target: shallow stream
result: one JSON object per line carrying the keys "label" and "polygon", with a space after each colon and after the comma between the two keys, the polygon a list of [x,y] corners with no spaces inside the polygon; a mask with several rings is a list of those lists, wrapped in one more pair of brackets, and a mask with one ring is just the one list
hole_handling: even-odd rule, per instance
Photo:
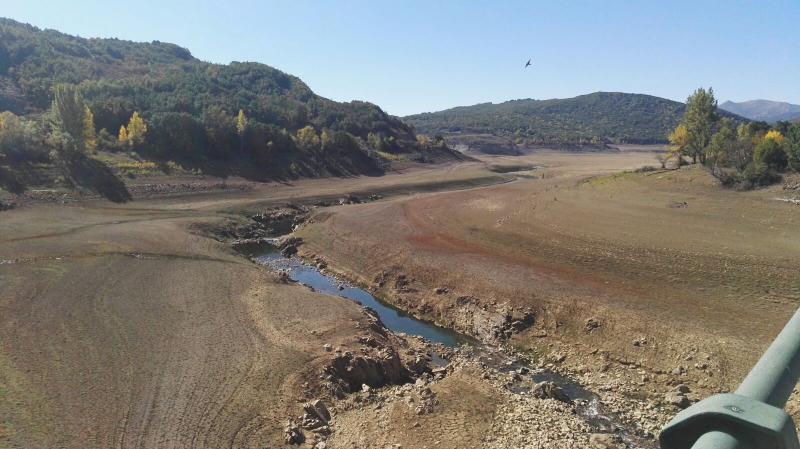
{"label": "shallow stream", "polygon": [[[449,347],[455,347],[464,344],[474,345],[474,353],[483,366],[494,368],[501,372],[510,373],[522,369],[526,374],[511,386],[511,391],[525,395],[530,389],[533,382],[551,381],[557,384],[576,405],[576,412],[590,424],[595,432],[616,434],[631,447],[646,448],[656,448],[655,443],[651,440],[640,436],[630,429],[626,428],[617,415],[605,409],[599,397],[568,377],[549,370],[535,369],[524,363],[509,356],[499,349],[482,345],[463,335],[418,319],[378,300],[368,291],[348,284],[323,273],[316,267],[302,263],[300,259],[283,256],[275,246],[260,245],[252,248],[239,248],[257,262],[277,271],[286,271],[292,280],[321,293],[347,298],[375,310],[386,327],[393,332],[419,336],[431,341]],[[434,362],[443,361],[434,353]]]}

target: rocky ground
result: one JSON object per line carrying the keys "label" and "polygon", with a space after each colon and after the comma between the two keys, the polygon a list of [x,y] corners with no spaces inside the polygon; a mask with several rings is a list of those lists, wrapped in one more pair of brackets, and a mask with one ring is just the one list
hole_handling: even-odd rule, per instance
{"label": "rocky ground", "polygon": [[[295,233],[305,240],[298,254],[317,261],[409,313],[496,344],[498,340],[534,361],[562,359],[556,369],[596,394],[626,427],[639,428],[638,436],[650,441],[665,422],[679,410],[711,394],[733,390],[797,307],[800,285],[796,274],[798,242],[796,206],[773,197],[793,197],[795,179],[759,192],[727,191],[700,169],[636,172],[636,159],[624,153],[617,155],[536,155],[520,158],[492,158],[496,161],[529,162],[535,169],[514,183],[469,191],[438,193],[312,213],[313,222]],[[796,392],[786,408],[797,417]]]}

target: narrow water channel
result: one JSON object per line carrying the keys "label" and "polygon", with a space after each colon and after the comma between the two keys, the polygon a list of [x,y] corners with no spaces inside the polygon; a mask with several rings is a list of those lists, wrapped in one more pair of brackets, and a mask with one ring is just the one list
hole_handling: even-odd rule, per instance
{"label": "narrow water channel", "polygon": [[470,342],[468,338],[452,331],[415,318],[395,308],[381,302],[365,290],[343,283],[335,278],[321,273],[317,268],[303,264],[298,259],[285,257],[274,247],[263,249],[262,253],[254,257],[255,261],[276,270],[281,270],[287,272],[290,278],[319,292],[349,299],[376,311],[384,325],[393,332],[419,336],[436,343],[451,347]]}
{"label": "narrow water channel", "polygon": [[[419,320],[391,306],[381,302],[366,290],[350,285],[323,273],[315,267],[303,264],[299,259],[283,256],[276,246],[260,244],[252,247],[240,247],[239,250],[248,255],[257,262],[277,271],[286,271],[291,279],[318,292],[349,299],[375,310],[383,323],[390,331],[423,337],[430,341],[450,347],[455,347],[466,343],[474,346],[475,355],[483,366],[492,367],[501,372],[512,372],[522,367],[531,368],[527,364],[511,359],[503,351],[479,344],[465,336],[425,321]],[[532,370],[526,377],[534,382],[551,381],[560,386],[571,400],[575,402],[576,412],[583,417],[595,432],[618,434],[629,447],[644,448],[656,448],[653,440],[645,438],[625,426],[615,414],[607,410],[601,403],[599,397],[571,379],[549,370]],[[532,384],[523,382],[518,382],[510,389],[520,394],[527,394]]]}

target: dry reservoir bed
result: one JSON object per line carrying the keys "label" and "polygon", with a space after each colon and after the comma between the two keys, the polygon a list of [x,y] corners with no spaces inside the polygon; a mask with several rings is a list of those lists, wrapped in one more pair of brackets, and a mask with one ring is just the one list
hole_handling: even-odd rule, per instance
{"label": "dry reservoir bed", "polygon": [[[797,305],[798,207],[771,199],[777,191],[740,193],[721,190],[702,171],[614,174],[652,162],[652,153],[574,155],[545,153],[409,171],[380,178],[305,181],[290,185],[255,186],[247,190],[141,199],[126,205],[81,201],[65,206],[32,204],[0,215],[0,447],[284,447],[287,417],[299,423],[303,402],[322,397],[333,414],[327,439],[304,428],[305,447],[625,447],[637,447],[637,441],[619,439],[612,428],[600,435],[551,392],[534,393],[527,374],[504,368],[505,360],[530,361],[524,365],[567,375],[597,395],[625,426],[638,429],[646,441],[682,403],[734,385]],[[323,374],[333,360],[378,360],[395,354],[406,368],[429,349],[421,341],[389,335],[354,303],[312,292],[254,264],[208,234],[208,230],[242,222],[241,215],[288,202],[328,202],[345,192],[388,196],[376,202],[316,209],[296,235],[305,238],[300,254],[326,261],[328,268],[406,311],[507,348],[491,361],[465,350],[452,353],[450,368],[410,379],[415,383],[347,392],[337,400]],[[494,320],[507,314],[531,322],[497,331]],[[425,194],[450,187],[462,190]]]}

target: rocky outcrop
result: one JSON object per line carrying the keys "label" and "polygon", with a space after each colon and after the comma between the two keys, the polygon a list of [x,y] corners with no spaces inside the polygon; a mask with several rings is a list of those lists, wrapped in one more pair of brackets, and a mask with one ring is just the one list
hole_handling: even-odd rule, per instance
{"label": "rocky outcrop", "polygon": [[298,248],[303,242],[302,238],[298,237],[287,237],[279,240],[278,246],[283,256],[288,257],[297,254]]}
{"label": "rocky outcrop", "polygon": [[[344,351],[339,348],[333,351],[333,356],[323,369],[323,376],[328,382],[329,389],[334,397],[342,398],[348,393],[360,391],[364,385],[372,388],[411,382],[423,374],[432,372],[431,357],[423,350],[409,347],[404,343],[398,343],[401,339],[389,333],[374,310],[365,306],[364,311],[367,318],[367,326],[360,326],[368,333],[357,338],[362,347],[357,351]],[[326,350],[331,350],[330,346],[326,346]]]}
{"label": "rocky outcrop", "polygon": [[289,204],[285,206],[270,208],[261,213],[246,217],[248,220],[232,220],[223,226],[208,230],[218,240],[229,242],[243,246],[249,244],[264,243],[276,237],[290,233],[307,220],[310,211],[307,207],[300,205]]}
{"label": "rocky outcrop", "polygon": [[508,339],[514,332],[519,332],[532,326],[535,320],[535,315],[531,309],[515,309],[505,304],[499,305],[482,303],[480,299],[470,296],[460,296],[456,301],[445,313],[445,318],[451,321],[451,327],[463,332],[474,336],[484,341],[495,341]]}
{"label": "rocky outcrop", "polygon": [[339,353],[334,356],[329,365],[325,368],[325,372],[345,386],[347,392],[357,391],[365,384],[371,387],[378,387],[390,384],[404,383],[411,380],[411,373],[403,364],[398,352],[391,348],[383,348],[368,354],[354,354],[348,351]]}

